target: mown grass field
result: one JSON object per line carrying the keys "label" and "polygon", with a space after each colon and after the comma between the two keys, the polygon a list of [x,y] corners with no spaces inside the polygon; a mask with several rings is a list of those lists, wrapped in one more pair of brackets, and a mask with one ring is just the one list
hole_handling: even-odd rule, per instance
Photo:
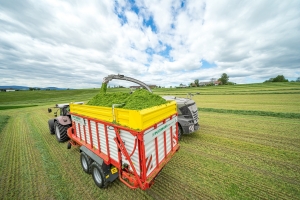
{"label": "mown grass field", "polygon": [[[113,183],[106,189],[100,189],[94,185],[92,178],[83,172],[80,165],[78,149],[74,148],[68,150],[65,143],[57,143],[55,136],[49,134],[47,122],[54,114],[47,114],[47,108],[57,103],[73,101],[87,101],[97,93],[97,89],[85,90],[53,91],[34,91],[7,93],[0,93],[0,108],[6,106],[20,106],[37,105],[32,107],[0,109],[0,169],[0,199],[300,199],[300,116],[300,84],[292,83],[282,84],[257,84],[184,89],[155,89],[154,92],[161,95],[172,94],[185,97],[188,92],[201,94],[193,97],[199,108],[200,123],[201,129],[193,134],[184,136],[180,142],[181,148],[160,174],[151,188],[146,191],[138,190],[131,190],[118,180]],[[281,117],[289,113],[297,114],[290,117]],[[120,91],[119,89],[110,89],[109,92]]]}

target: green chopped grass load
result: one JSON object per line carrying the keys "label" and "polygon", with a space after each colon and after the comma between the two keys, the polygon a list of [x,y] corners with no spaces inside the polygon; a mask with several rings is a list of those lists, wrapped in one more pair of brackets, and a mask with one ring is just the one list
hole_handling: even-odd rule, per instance
{"label": "green chopped grass load", "polygon": [[126,103],[123,107],[124,109],[139,110],[152,107],[161,105],[167,103],[167,101],[160,96],[149,92],[149,91],[142,89],[138,90],[137,90],[133,93],[126,99]]}
{"label": "green chopped grass load", "polygon": [[88,105],[101,106],[108,107],[112,107],[113,104],[121,104],[125,103],[127,98],[128,98],[130,94],[128,93],[123,92],[109,93],[105,94],[105,93],[100,92],[90,100],[87,104]]}
{"label": "green chopped grass load", "polygon": [[106,94],[101,92],[91,99],[87,104],[87,105],[100,106],[108,107],[112,107],[113,104],[124,104],[122,105],[117,107],[121,108],[133,110],[141,110],[143,109],[161,105],[167,103],[167,101],[160,96],[149,92],[149,91],[142,89],[140,89],[135,91],[135,92],[131,94],[122,92],[110,93]]}
{"label": "green chopped grass load", "polygon": [[105,95],[107,88],[107,83],[102,83],[102,85],[100,89],[100,93],[104,93]]}

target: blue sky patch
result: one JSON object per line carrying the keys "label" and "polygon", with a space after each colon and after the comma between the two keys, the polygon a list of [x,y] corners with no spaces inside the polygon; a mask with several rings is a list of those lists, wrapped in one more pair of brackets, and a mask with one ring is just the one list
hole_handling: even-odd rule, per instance
{"label": "blue sky patch", "polygon": [[125,9],[124,7],[120,7],[120,4],[119,6],[118,2],[115,1],[115,7],[114,11],[115,13],[118,17],[122,25],[123,25],[128,22],[126,17],[125,14]]}
{"label": "blue sky patch", "polygon": [[148,48],[145,50],[147,54],[152,55],[155,53],[153,49],[152,48]]}
{"label": "blue sky patch", "polygon": [[202,59],[202,61],[201,59],[202,64],[201,68],[203,69],[207,69],[211,68],[216,67],[216,64],[207,62],[207,61]]}
{"label": "blue sky patch", "polygon": [[162,51],[159,52],[159,55],[166,57],[169,57],[170,50],[172,50],[172,47],[169,45],[165,45],[166,48]]}
{"label": "blue sky patch", "polygon": [[152,32],[155,32],[156,34],[157,28],[154,21],[152,14],[147,21],[145,18],[143,21],[143,25],[147,27],[151,27]]}
{"label": "blue sky patch", "polygon": [[128,1],[130,5],[130,10],[134,12],[138,15],[139,13],[139,9],[136,4],[134,0],[130,0]]}
{"label": "blue sky patch", "polygon": [[182,1],[181,2],[181,8],[184,8],[186,4],[186,1],[184,0]]}

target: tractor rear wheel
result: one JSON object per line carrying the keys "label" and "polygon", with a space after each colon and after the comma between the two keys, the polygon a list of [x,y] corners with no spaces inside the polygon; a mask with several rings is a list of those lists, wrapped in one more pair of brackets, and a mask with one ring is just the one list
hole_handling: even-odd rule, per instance
{"label": "tractor rear wheel", "polygon": [[81,164],[83,171],[89,174],[91,174],[91,165],[93,161],[85,152],[81,152],[80,158]]}
{"label": "tractor rear wheel", "polygon": [[100,166],[97,162],[93,162],[91,166],[91,171],[93,179],[95,183],[99,188],[103,188],[107,186],[108,183],[105,178],[104,173],[102,169],[101,164]]}
{"label": "tractor rear wheel", "polygon": [[67,129],[71,126],[69,125],[62,125],[58,123],[60,122],[56,121],[55,120],[54,126],[55,134],[58,142],[67,142],[65,141],[69,140],[69,138],[67,134]]}

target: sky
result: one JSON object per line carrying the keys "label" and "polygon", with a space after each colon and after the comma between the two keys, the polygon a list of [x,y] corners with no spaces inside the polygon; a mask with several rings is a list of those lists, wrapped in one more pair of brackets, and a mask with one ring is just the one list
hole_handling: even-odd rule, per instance
{"label": "sky", "polygon": [[[120,74],[140,80],[148,84],[167,87],[183,84],[187,85],[197,79],[201,82],[208,81],[212,78],[220,78],[223,72],[229,76],[229,81],[239,84],[262,82],[278,75],[283,75],[290,80],[296,80],[300,75],[300,0],[246,0],[174,0],[138,0],[134,1],[112,0],[67,1],[59,0],[0,0],[0,85],[16,85],[34,87],[93,88],[100,88],[104,77],[111,74]],[[113,80],[108,84],[125,86],[136,85],[130,82]]]}

